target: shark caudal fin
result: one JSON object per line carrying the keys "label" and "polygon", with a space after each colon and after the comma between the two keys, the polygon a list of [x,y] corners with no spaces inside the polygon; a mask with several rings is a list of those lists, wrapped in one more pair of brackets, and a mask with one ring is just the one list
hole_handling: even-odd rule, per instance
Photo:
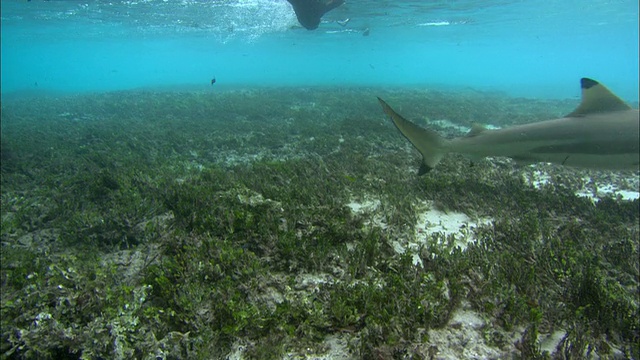
{"label": "shark caudal fin", "polygon": [[425,129],[405,119],[397,113],[382,99],[378,98],[384,112],[390,117],[397,128],[413,145],[422,155],[423,159],[422,164],[417,175],[422,175],[428,172],[436,166],[446,152],[446,140],[438,135],[435,131]]}
{"label": "shark caudal fin", "polygon": [[580,117],[589,114],[605,112],[629,110],[632,108],[603,85],[593,79],[585,78],[581,78],[582,99],[580,105],[571,113],[565,117]]}
{"label": "shark caudal fin", "polygon": [[299,22],[302,26],[309,30],[314,30],[319,26],[322,16],[329,11],[343,4],[345,0],[287,0],[292,6]]}

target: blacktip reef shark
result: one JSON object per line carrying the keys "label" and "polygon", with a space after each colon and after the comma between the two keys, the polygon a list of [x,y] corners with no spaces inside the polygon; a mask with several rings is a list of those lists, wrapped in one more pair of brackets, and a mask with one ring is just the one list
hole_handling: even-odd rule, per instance
{"label": "blacktip reef shark", "polygon": [[442,138],[434,131],[423,128],[405,119],[397,113],[382,99],[378,99],[385,113],[392,118],[394,124],[422,155],[423,159],[418,175],[423,175],[436,166],[446,153],[460,153],[474,160],[496,156],[510,157],[520,164],[546,162],[575,167],[618,170],[631,169],[637,170],[640,162],[639,133],[639,111],[632,108],[600,83],[588,78],[581,78],[582,100],[578,107],[566,117],[494,130],[488,130],[480,126],[474,126],[466,136],[452,139]]}
{"label": "blacktip reef shark", "polygon": [[345,0],[287,0],[293,7],[295,13],[300,24],[308,30],[314,30],[319,26],[322,16],[329,11],[343,4]]}

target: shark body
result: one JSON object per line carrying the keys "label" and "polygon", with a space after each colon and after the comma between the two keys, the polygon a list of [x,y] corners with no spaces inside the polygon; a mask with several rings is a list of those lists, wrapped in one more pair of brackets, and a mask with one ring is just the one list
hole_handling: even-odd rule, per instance
{"label": "shark body", "polygon": [[604,86],[596,81],[588,78],[581,78],[582,100],[579,106],[571,113],[562,118],[555,119],[496,130],[488,130],[481,127],[474,127],[467,136],[451,139],[444,139],[435,132],[421,127],[405,119],[397,113],[382,99],[378,98],[386,114],[390,116],[395,125],[424,157],[419,172],[421,176],[435,167],[445,154],[452,152],[462,154],[474,160],[492,156],[507,156],[519,163],[547,162],[576,167],[619,170],[630,169],[638,169],[640,161],[639,128],[640,120],[638,110],[632,108]]}

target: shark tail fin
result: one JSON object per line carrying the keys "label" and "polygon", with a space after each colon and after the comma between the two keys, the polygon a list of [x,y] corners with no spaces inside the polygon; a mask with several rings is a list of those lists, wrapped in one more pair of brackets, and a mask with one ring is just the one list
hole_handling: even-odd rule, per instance
{"label": "shark tail fin", "polygon": [[314,30],[319,26],[322,16],[329,11],[343,4],[345,0],[287,0],[292,6],[300,24],[308,30]]}
{"label": "shark tail fin", "polygon": [[397,113],[383,100],[378,97],[379,102],[382,106],[384,112],[390,117],[397,128],[412,144],[422,155],[423,159],[418,175],[422,175],[428,172],[437,165],[446,152],[446,140],[440,136],[434,131],[423,128],[405,119]]}

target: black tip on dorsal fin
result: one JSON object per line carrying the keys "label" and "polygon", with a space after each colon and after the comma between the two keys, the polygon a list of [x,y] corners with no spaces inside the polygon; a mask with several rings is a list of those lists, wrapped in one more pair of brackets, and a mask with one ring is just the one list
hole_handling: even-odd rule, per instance
{"label": "black tip on dorsal fin", "polygon": [[589,89],[593,87],[594,86],[599,85],[599,82],[589,78],[583,78],[579,81],[581,81],[581,89]]}
{"label": "black tip on dorsal fin", "polygon": [[582,100],[579,106],[571,113],[565,117],[579,117],[594,113],[598,113],[616,111],[628,110],[632,108],[608,89],[597,81],[589,78],[581,78]]}

